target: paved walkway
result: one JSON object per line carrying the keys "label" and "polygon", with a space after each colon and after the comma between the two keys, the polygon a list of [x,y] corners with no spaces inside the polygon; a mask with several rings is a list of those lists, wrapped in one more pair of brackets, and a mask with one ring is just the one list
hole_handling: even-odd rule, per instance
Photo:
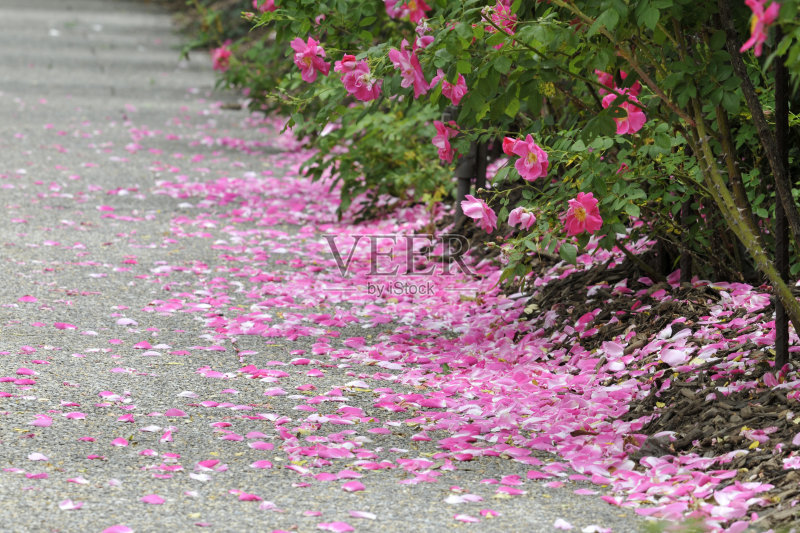
{"label": "paved walkway", "polygon": [[104,0],[0,0],[0,245],[0,531],[93,532],[121,524],[136,531],[187,531],[206,526],[215,531],[293,530],[545,532],[567,520],[576,531],[637,530],[635,514],[600,500],[601,486],[571,481],[558,458],[517,446],[503,425],[500,403],[490,431],[484,409],[454,400],[462,383],[440,392],[437,379],[425,375],[441,356],[458,369],[460,340],[505,302],[500,295],[480,292],[492,282],[437,278],[435,296],[373,295],[362,278],[365,256],[357,255],[356,280],[342,281],[322,232],[337,234],[412,232],[422,211],[407,210],[392,219],[357,228],[336,223],[328,188],[295,178],[305,155],[268,120],[224,109],[210,92],[215,79],[204,54],[182,64],[168,15],[144,3]]}

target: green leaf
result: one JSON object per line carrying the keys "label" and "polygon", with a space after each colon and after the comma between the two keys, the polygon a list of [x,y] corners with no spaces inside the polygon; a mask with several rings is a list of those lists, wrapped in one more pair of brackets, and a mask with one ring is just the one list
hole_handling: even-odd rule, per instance
{"label": "green leaf", "polygon": [[457,72],[461,74],[468,74],[472,71],[472,67],[470,62],[462,59],[457,61],[456,68]]}
{"label": "green leaf", "polygon": [[624,235],[628,232],[627,231],[626,227],[622,224],[618,222],[611,225],[612,232],[611,235],[615,235],[619,234]]}
{"label": "green leaf", "polygon": [[377,17],[373,16],[369,17],[365,17],[359,22],[359,26],[363,27],[368,26],[374,23],[377,19]]}
{"label": "green leaf", "polygon": [[577,259],[577,247],[571,244],[567,243],[563,243],[559,248],[559,255],[561,259],[570,264],[575,265],[577,264],[576,257]]}
{"label": "green leaf", "polygon": [[512,64],[512,60],[506,56],[502,55],[496,57],[493,62],[493,65],[496,70],[502,74],[506,74],[510,71]]}
{"label": "green leaf", "polygon": [[672,145],[670,136],[664,133],[657,133],[654,138],[655,145],[664,150],[670,150]]}
{"label": "green leaf", "polygon": [[612,9],[606,9],[596,20],[589,29],[587,33],[587,37],[590,37],[594,35],[603,27],[610,31],[613,31],[619,20],[619,16],[616,10]]}
{"label": "green leaf", "polygon": [[463,39],[470,40],[474,37],[474,29],[467,24],[463,22],[456,25],[455,30],[456,34]]}
{"label": "green leaf", "polygon": [[588,121],[580,134],[581,139],[585,142],[590,142],[595,138],[602,135],[614,135],[616,131],[616,124],[609,114],[605,110],[596,115]]}
{"label": "green leaf", "polygon": [[502,282],[509,279],[513,278],[514,274],[514,268],[510,266],[509,265],[502,273],[500,277],[499,282]]}
{"label": "green leaf", "polygon": [[728,113],[735,115],[738,114],[740,106],[740,101],[739,94],[734,92],[725,92],[722,97],[722,105]]}
{"label": "green leaf", "polygon": [[640,209],[638,205],[632,203],[628,203],[625,207],[625,213],[632,217],[636,217],[636,218],[640,217],[641,213]]}
{"label": "green leaf", "polygon": [[516,117],[520,108],[520,102],[518,98],[512,98],[509,103],[505,109],[505,114],[512,118]]}
{"label": "green leaf", "polygon": [[648,29],[653,30],[657,26],[660,16],[659,10],[649,6],[639,18],[639,22],[644,24]]}

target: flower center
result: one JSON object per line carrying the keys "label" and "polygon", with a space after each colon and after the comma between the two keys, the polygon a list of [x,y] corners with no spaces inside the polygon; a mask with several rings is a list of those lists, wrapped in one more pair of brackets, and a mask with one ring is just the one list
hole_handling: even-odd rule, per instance
{"label": "flower center", "polygon": [[416,11],[417,9],[417,4],[416,0],[409,0],[407,5],[410,11]]}
{"label": "flower center", "polygon": [[756,15],[752,15],[751,20],[750,28],[751,32],[751,35],[755,33],[756,29],[756,25],[758,24],[759,20],[759,19]]}
{"label": "flower center", "polygon": [[529,166],[537,163],[539,161],[535,152],[529,152],[526,157],[526,162]]}
{"label": "flower center", "polygon": [[306,56],[300,61],[307,67],[311,67],[312,65],[312,59],[310,56]]}
{"label": "flower center", "polygon": [[574,218],[580,222],[583,222],[587,219],[587,213],[584,207],[576,207],[574,210]]}

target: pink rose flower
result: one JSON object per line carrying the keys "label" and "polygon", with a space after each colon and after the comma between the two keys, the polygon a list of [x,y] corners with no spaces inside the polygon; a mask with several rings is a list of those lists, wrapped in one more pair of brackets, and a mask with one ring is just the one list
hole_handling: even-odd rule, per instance
{"label": "pink rose flower", "polygon": [[438,148],[439,158],[449,163],[452,162],[455,153],[449,142],[449,139],[454,137],[458,134],[457,130],[449,126],[456,126],[455,122],[451,121],[447,125],[438,120],[433,122],[438,134],[432,138],[432,144]]}
{"label": "pink rose flower", "polygon": [[403,12],[402,5],[398,6],[399,0],[384,0],[385,7],[387,14],[390,18],[400,18]]}
{"label": "pink rose flower", "polygon": [[[514,35],[517,21],[517,16],[511,12],[511,2],[502,0],[498,0],[495,6],[491,17],[494,23],[504,29],[509,34]],[[492,31],[495,31],[492,26]]]}
{"label": "pink rose flower", "polygon": [[[613,75],[599,70],[595,70],[595,74],[596,74],[600,83],[612,90],[616,90],[616,87]],[[628,90],[629,94],[635,97],[639,95],[642,87],[640,82],[636,81]],[[620,71],[620,78],[624,81],[627,77],[627,73],[624,71]],[[601,96],[606,94],[609,92],[603,89],[598,89]]]}
{"label": "pink rose flower", "polygon": [[[511,12],[511,0],[498,0],[493,8],[488,6],[484,10],[484,15],[489,16],[494,24],[503,29],[504,33],[514,36],[517,22],[517,15]],[[485,32],[491,34],[497,31],[493,25],[486,25]],[[493,47],[498,50],[503,47],[504,43],[499,43]]]}
{"label": "pink rose flower", "polygon": [[773,1],[765,11],[764,5],[767,0],[745,0],[746,5],[750,8],[753,14],[751,20],[751,37],[743,45],[740,49],[740,53],[749,49],[755,46],[754,52],[757,57],[761,55],[764,42],[766,41],[767,36],[766,32],[769,26],[774,23],[778,16],[780,8],[780,4]]}
{"label": "pink rose flower", "polygon": [[[620,135],[637,132],[641,129],[646,121],[646,117],[641,108],[633,104],[639,103],[638,99],[634,96],[628,94],[627,89],[619,91],[628,98],[617,106],[626,111],[627,116],[622,118],[614,118],[617,128],[616,133]],[[602,103],[603,108],[608,108],[617,99],[617,95],[613,93],[609,93],[603,98]]]}
{"label": "pink rose flower", "polygon": [[536,218],[533,213],[522,207],[517,207],[510,212],[508,218],[508,225],[515,226],[519,225],[521,229],[528,230],[536,222]]}
{"label": "pink rose flower", "polygon": [[488,233],[491,233],[497,226],[497,217],[493,210],[482,200],[476,198],[471,195],[466,195],[464,200],[461,203],[463,213],[477,222],[478,226]]}
{"label": "pink rose flower", "polygon": [[357,99],[361,101],[370,101],[378,98],[381,93],[382,81],[373,77],[366,61],[356,61],[355,56],[347,54],[342,57],[342,60],[336,62],[334,66],[334,71],[342,73],[342,82],[346,90]]}
{"label": "pink rose flower", "polygon": [[401,71],[402,80],[401,87],[407,88],[413,85],[414,97],[417,98],[428,91],[429,87],[423,73],[418,59],[414,53],[407,50],[408,42],[404,39],[401,44],[401,50],[392,49],[387,53],[395,68]]}
{"label": "pink rose flower", "polygon": [[228,43],[224,43],[221,47],[213,49],[211,52],[212,64],[213,69],[222,72],[228,71],[230,58],[232,52],[228,47]]}
{"label": "pink rose flower", "polygon": [[271,12],[276,10],[278,6],[275,6],[274,0],[253,0],[252,4],[254,9],[256,9],[261,12]]}
{"label": "pink rose flower", "polygon": [[310,36],[306,43],[300,38],[295,38],[290,44],[292,48],[295,52],[294,57],[294,61],[301,71],[303,80],[310,83],[316,80],[318,71],[327,77],[330,70],[330,64],[324,61],[325,53],[324,49]]}
{"label": "pink rose flower", "polygon": [[442,94],[449,99],[453,105],[459,105],[461,100],[467,92],[467,88],[464,76],[460,73],[456,84],[452,84],[445,79],[445,75],[442,69],[438,69],[437,74],[431,81],[430,86],[435,87],[440,80],[442,84]]}
{"label": "pink rose flower", "polygon": [[516,145],[519,141],[518,139],[514,139],[509,137],[504,137],[502,144],[502,149],[505,154],[509,156],[513,155],[513,150]]}
{"label": "pink rose flower", "polygon": [[575,199],[569,200],[568,204],[569,206],[565,219],[565,224],[568,235],[572,236],[577,235],[585,231],[593,233],[600,229],[603,222],[597,206],[598,200],[593,197],[593,193],[586,193],[580,192]]}
{"label": "pink rose flower", "polygon": [[416,24],[426,16],[426,12],[432,8],[423,0],[409,0],[401,6],[404,12],[408,14],[410,22],[414,23]]}
{"label": "pink rose flower", "polygon": [[520,140],[515,143],[513,147],[512,153],[521,157],[515,162],[515,167],[522,177],[528,181],[532,181],[547,174],[549,163],[547,154],[541,147],[537,146],[529,133],[525,140]]}

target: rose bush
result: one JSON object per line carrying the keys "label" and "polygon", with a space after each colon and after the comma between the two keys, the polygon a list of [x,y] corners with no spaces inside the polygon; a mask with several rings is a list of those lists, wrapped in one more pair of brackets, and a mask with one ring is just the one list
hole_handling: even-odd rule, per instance
{"label": "rose bush", "polygon": [[[496,143],[508,157],[487,192],[478,194],[486,207],[467,201],[464,211],[487,229],[495,227],[487,208],[503,223],[521,226],[506,245],[512,249],[504,279],[523,279],[529,271],[532,252],[556,252],[571,262],[594,234],[603,249],[621,246],[625,236],[645,233],[693,260],[695,267],[741,273],[750,262],[768,278],[796,321],[800,321],[800,310],[771,262],[775,233],[770,231],[776,199],[786,204],[796,251],[800,242],[800,221],[790,195],[775,196],[781,185],[769,122],[776,104],[770,67],[783,60],[796,84],[800,65],[798,1],[694,2],[690,0],[576,0],[522,1],[440,0],[435,1],[277,0],[265,10],[242,4],[244,22],[256,31],[235,43],[222,83],[248,89],[254,107],[284,113],[295,132],[318,150],[306,168],[317,180],[330,175],[341,187],[343,211],[357,195],[391,194],[407,201],[430,201],[453,192],[451,165],[470,152],[472,142]],[[800,143],[793,143],[790,161],[800,161]],[[450,122],[441,116],[452,105],[458,106]],[[800,263],[793,259],[793,274],[799,274]]]}

